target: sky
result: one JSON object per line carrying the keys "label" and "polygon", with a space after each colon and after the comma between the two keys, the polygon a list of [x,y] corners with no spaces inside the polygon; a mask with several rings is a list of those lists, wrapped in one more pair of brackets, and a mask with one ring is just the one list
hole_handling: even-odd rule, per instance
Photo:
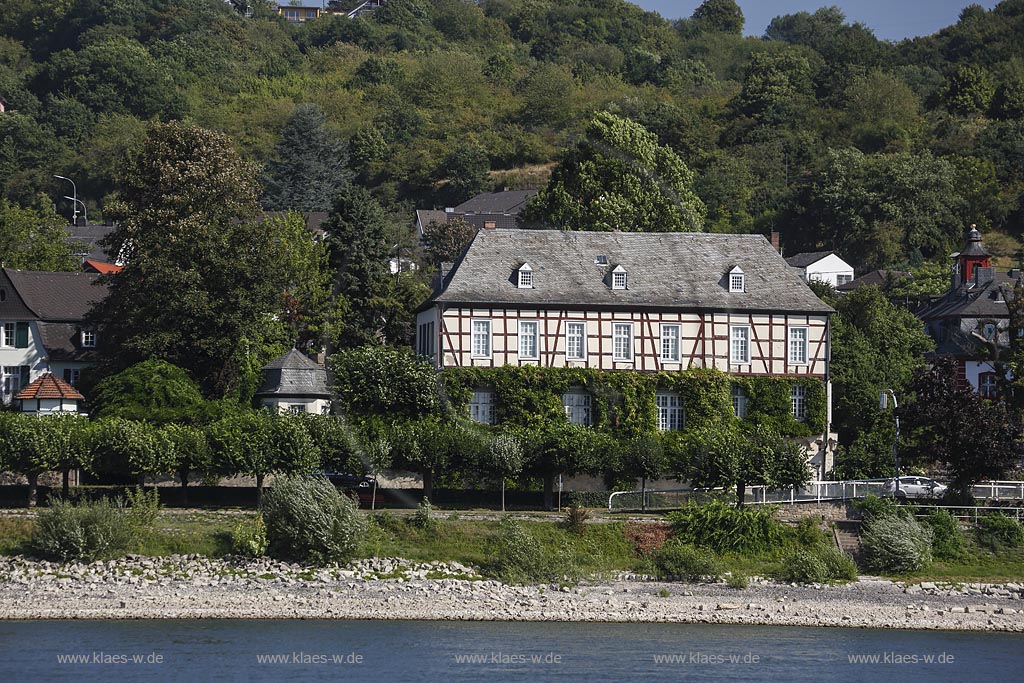
{"label": "sky", "polygon": [[[909,37],[928,35],[957,22],[961,9],[971,4],[979,4],[990,10],[998,2],[990,0],[892,0],[737,0],[745,16],[745,35],[761,36],[773,17],[803,11],[813,12],[823,6],[838,6],[845,14],[849,23],[860,22],[872,29],[877,38],[897,41]],[[628,0],[646,9],[659,12],[664,18],[671,19],[691,16],[695,8],[701,4],[701,0]]]}

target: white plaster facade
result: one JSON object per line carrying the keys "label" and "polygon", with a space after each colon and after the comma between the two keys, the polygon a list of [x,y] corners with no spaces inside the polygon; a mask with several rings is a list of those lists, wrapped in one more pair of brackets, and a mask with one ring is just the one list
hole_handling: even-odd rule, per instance
{"label": "white plaster facade", "polygon": [[829,254],[821,259],[802,268],[795,268],[806,282],[818,281],[825,282],[835,287],[849,282],[854,279],[854,268],[835,254]]}

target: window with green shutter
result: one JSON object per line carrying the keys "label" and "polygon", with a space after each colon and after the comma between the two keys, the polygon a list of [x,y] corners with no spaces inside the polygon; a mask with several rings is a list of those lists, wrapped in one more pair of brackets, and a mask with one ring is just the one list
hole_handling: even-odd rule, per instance
{"label": "window with green shutter", "polygon": [[29,344],[29,322],[19,322],[16,324],[15,345],[16,348],[28,348]]}

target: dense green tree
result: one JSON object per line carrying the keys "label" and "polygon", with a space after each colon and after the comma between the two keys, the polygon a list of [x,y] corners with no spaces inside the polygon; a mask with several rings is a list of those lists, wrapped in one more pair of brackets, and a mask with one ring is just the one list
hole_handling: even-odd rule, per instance
{"label": "dense green tree", "polygon": [[389,271],[388,260],[391,255],[391,244],[387,237],[388,217],[376,199],[364,187],[350,186],[336,198],[330,217],[323,227],[328,231],[332,265],[335,269],[334,294],[343,296],[347,302],[347,311],[343,319],[339,345],[343,348],[351,348],[378,342],[382,324],[382,299],[388,287]]}
{"label": "dense green tree", "polygon": [[494,476],[500,480],[501,496],[501,510],[506,511],[505,498],[506,479],[518,476],[521,472],[525,464],[525,456],[522,443],[514,433],[504,432],[496,435],[491,439],[482,461],[480,469],[485,476]]}
{"label": "dense green tree", "polygon": [[535,196],[524,212],[524,220],[569,230],[612,230],[664,232],[701,230],[706,212],[705,206],[692,190],[694,175],[673,150],[658,144],[656,137],[636,122],[607,113],[599,113],[589,124],[584,138],[565,153],[553,171],[549,184]]}
{"label": "dense green tree", "polygon": [[737,35],[742,35],[744,23],[744,16],[741,9],[734,0],[705,0],[695,10],[692,16],[693,21],[700,31],[727,33]]}
{"label": "dense green tree", "polygon": [[162,426],[160,436],[161,442],[167,445],[172,451],[175,470],[182,487],[182,502],[187,505],[187,489],[191,474],[207,475],[211,473],[213,469],[212,454],[205,430],[201,427],[189,424],[173,423]]}
{"label": "dense green tree", "polygon": [[131,420],[143,420],[158,424],[177,422],[194,423],[203,420],[206,404],[198,385],[184,369],[158,359],[150,359],[139,363],[100,381],[90,394],[92,415],[96,418],[119,417]]}
{"label": "dense green tree", "polygon": [[457,260],[466,249],[477,233],[477,228],[471,225],[460,217],[453,217],[446,221],[432,222],[425,227],[423,236],[429,262],[434,265]]}
{"label": "dense green tree", "polygon": [[68,223],[56,214],[52,206],[39,210],[24,208],[0,198],[0,261],[6,267],[25,270],[48,271],[75,271],[79,269],[79,265],[63,227]]}
{"label": "dense green tree", "polygon": [[974,65],[959,65],[949,74],[944,85],[940,91],[940,95],[949,110],[955,113],[969,115],[986,113],[995,94],[996,84],[990,74],[982,67]]}
{"label": "dense green tree", "polygon": [[446,182],[445,190],[448,201],[446,206],[454,206],[486,190],[488,186],[490,166],[485,150],[477,146],[461,144],[444,158],[437,174],[438,179]]}
{"label": "dense green tree", "polygon": [[1009,411],[1006,402],[986,399],[969,386],[963,386],[957,379],[957,360],[945,357],[928,367],[917,370],[909,388],[914,397],[913,402],[901,408],[902,425],[914,445],[909,454],[914,461],[923,464],[939,463],[945,467],[950,479],[950,488],[962,505],[973,502],[972,488],[979,480],[1003,478],[1008,470],[1020,462],[1022,433],[1019,415]]}
{"label": "dense green tree", "polygon": [[176,471],[174,447],[164,438],[164,433],[148,422],[129,420],[118,416],[97,421],[90,435],[94,467],[100,474],[129,475],[137,479],[139,484],[144,484],[146,477],[166,474]]}
{"label": "dense green tree", "polygon": [[361,416],[383,415],[392,418],[415,418],[438,413],[441,407],[437,373],[430,363],[416,357],[410,349],[381,346],[368,346],[339,352],[329,358],[329,366],[334,378],[338,404],[344,413]]}
{"label": "dense green tree", "polygon": [[281,141],[277,144],[275,158],[268,163],[266,175],[266,187],[263,203],[266,208],[279,211],[330,211],[335,196],[351,180],[352,174],[348,167],[348,147],[338,134],[328,128],[323,112],[315,104],[302,104],[297,107],[283,128]]}
{"label": "dense green tree", "polygon": [[28,482],[28,492],[27,503],[28,507],[35,507],[37,502],[38,479],[41,474],[55,469],[59,463],[59,453],[60,439],[54,438],[52,431],[54,420],[19,413],[3,412],[0,417],[0,464],[5,470],[25,475]]}
{"label": "dense green tree", "polygon": [[392,450],[391,465],[395,468],[415,472],[422,477],[424,499],[432,500],[434,485],[438,478],[450,473],[469,469],[485,455],[489,441],[478,425],[461,421],[447,420],[434,416],[427,416],[416,420],[396,422],[390,429]]}
{"label": "dense green tree", "polygon": [[109,209],[121,219],[107,246],[126,260],[126,268],[109,279],[109,295],[91,313],[106,341],[105,368],[116,371],[149,357],[161,358],[183,368],[199,382],[206,395],[222,396],[237,385],[240,369],[235,350],[247,340],[287,340],[287,330],[274,316],[281,308],[281,296],[294,282],[292,250],[281,248],[295,234],[280,231],[277,221],[258,221],[256,167],[240,158],[224,135],[178,124],[158,124],[153,127],[140,154],[127,165],[121,177],[121,202]]}

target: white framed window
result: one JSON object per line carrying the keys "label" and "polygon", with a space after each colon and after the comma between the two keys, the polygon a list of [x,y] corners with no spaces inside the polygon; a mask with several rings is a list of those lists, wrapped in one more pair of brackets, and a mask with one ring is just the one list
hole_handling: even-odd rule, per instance
{"label": "white framed window", "polygon": [[806,364],[808,360],[808,327],[791,327],[789,330],[789,350],[788,355],[790,364]]}
{"label": "white framed window", "polygon": [[16,326],[14,322],[4,322],[0,328],[0,347],[11,348],[15,347],[15,342]]}
{"label": "white framed window", "polygon": [[735,416],[740,419],[745,419],[747,414],[747,404],[748,398],[745,390],[740,384],[733,384],[731,393],[734,412]]}
{"label": "white framed window", "polygon": [[64,381],[73,386],[79,382],[80,378],[80,369],[74,368],[65,368],[63,371],[63,377]]}
{"label": "white framed window", "polygon": [[997,395],[997,387],[998,385],[996,373],[984,373],[979,376],[979,394],[985,398],[994,399]]}
{"label": "white framed window", "polygon": [[750,363],[750,327],[745,325],[735,325],[730,327],[730,358],[732,364],[746,364]]}
{"label": "white framed window", "polygon": [[0,388],[2,388],[2,398],[4,403],[10,403],[16,393],[22,388],[25,383],[23,375],[23,368],[20,366],[2,366],[2,383],[0,383]]}
{"label": "white framed window", "polygon": [[660,360],[666,362],[679,362],[680,358],[680,340],[681,326],[676,324],[662,324],[660,330]]}
{"label": "white framed window", "polygon": [[617,266],[611,273],[611,279],[612,289],[621,290],[627,289],[628,278],[627,273],[621,266]]}
{"label": "white framed window", "polygon": [[486,390],[475,390],[469,405],[470,419],[479,423],[490,425],[494,424],[493,399],[493,392]]}
{"label": "white framed window", "polygon": [[853,275],[846,273],[837,274],[837,286],[841,286],[850,282],[854,279]]}
{"label": "white framed window", "polygon": [[796,420],[803,421],[806,417],[806,404],[805,400],[806,392],[805,387],[800,385],[793,385],[791,392],[792,415]]}
{"label": "white framed window", "polygon": [[685,421],[684,408],[682,400],[678,393],[667,391],[658,391],[656,395],[656,401],[658,409],[658,429],[662,431],[679,431],[683,429],[685,425]]}
{"label": "white framed window", "polygon": [[284,10],[285,19],[297,21],[300,18],[298,10],[293,10],[288,9]]}
{"label": "white framed window", "polygon": [[519,321],[519,355],[520,359],[539,359],[539,346],[538,321]]}
{"label": "white framed window", "polygon": [[586,333],[586,323],[582,322],[570,322],[566,324],[566,360],[586,360],[587,356],[587,351],[586,344],[587,340]]}
{"label": "white framed window", "polygon": [[583,389],[575,388],[562,395],[563,406],[567,417],[570,423],[586,426],[591,425],[592,416],[591,407],[591,395]]}
{"label": "white framed window", "polygon": [[533,272],[532,268],[528,263],[524,263],[518,270],[518,288],[524,289],[529,288],[533,288],[534,284]]}
{"label": "white framed window", "polygon": [[491,358],[491,320],[472,320],[472,327],[471,358]]}
{"label": "white framed window", "polygon": [[633,339],[633,323],[613,323],[613,359],[619,361],[633,361],[632,343]]}
{"label": "white framed window", "polygon": [[288,407],[288,413],[292,415],[301,415],[306,414],[307,410],[305,405],[301,404],[293,404]]}
{"label": "white framed window", "polygon": [[81,344],[83,348],[96,348],[96,332],[92,330],[81,330]]}
{"label": "white framed window", "polygon": [[729,292],[739,292],[741,293],[745,291],[745,274],[737,265],[729,272]]}

